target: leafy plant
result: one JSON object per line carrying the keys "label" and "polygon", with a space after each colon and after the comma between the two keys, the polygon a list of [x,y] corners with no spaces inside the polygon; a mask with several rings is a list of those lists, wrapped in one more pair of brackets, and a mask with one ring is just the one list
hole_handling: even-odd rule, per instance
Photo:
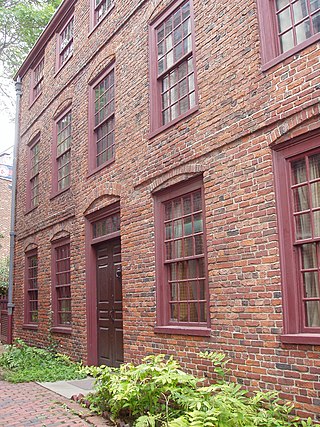
{"label": "leafy plant", "polygon": [[57,353],[53,353],[43,349],[27,346],[22,340],[17,339],[14,345],[5,346],[6,351],[0,356],[0,366],[4,368],[4,379],[11,382],[15,383],[35,381],[51,381],[66,380],[84,378],[85,374],[82,369],[82,364],[72,362],[68,356]]}
{"label": "leafy plant", "polygon": [[112,420],[120,419],[136,427],[156,427],[160,426],[175,427],[308,427],[313,425],[311,419],[305,421],[290,415],[293,408],[292,404],[282,402],[275,392],[258,392],[249,395],[240,385],[225,381],[226,365],[227,361],[223,354],[206,352],[199,355],[213,362],[213,370],[218,376],[217,382],[208,386],[203,386],[203,380],[186,373],[174,359],[163,355],[149,356],[143,359],[143,363],[137,366],[130,363],[123,365],[119,368],[112,368],[104,366],[84,368],[85,372],[96,378],[95,393],[87,396],[91,404],[91,408],[99,413],[108,412]]}
{"label": "leafy plant", "polygon": [[2,295],[6,295],[8,290],[9,278],[9,257],[5,257],[0,260],[0,296]]}

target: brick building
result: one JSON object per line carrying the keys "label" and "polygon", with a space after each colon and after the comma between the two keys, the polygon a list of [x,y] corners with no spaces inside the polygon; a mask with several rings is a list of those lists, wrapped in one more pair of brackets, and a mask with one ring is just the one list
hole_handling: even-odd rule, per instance
{"label": "brick building", "polygon": [[279,390],[283,396],[294,400],[301,414],[319,413],[320,339],[320,148],[319,96],[320,92],[320,5],[318,0],[223,1],[111,0],[65,0],[17,73],[22,80],[16,228],[15,314],[14,335],[40,346],[56,340],[65,352],[90,364],[118,365],[123,360],[137,361],[150,352],[176,354],[184,366],[200,372],[208,368],[197,356],[200,350],[224,351],[231,360],[232,379],[249,387]]}

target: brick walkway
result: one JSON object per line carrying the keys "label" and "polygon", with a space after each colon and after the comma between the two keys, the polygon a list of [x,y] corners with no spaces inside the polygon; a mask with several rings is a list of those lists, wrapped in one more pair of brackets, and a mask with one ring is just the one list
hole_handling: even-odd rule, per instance
{"label": "brick walkway", "polygon": [[110,426],[110,423],[100,417],[92,416],[89,411],[78,404],[69,400],[34,383],[12,384],[4,381],[0,381],[0,427],[32,426],[43,427],[94,426]]}

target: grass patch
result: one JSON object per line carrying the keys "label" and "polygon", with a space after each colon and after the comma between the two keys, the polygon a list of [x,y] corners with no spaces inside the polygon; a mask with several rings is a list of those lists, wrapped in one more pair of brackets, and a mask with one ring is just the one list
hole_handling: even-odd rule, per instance
{"label": "grass patch", "polygon": [[55,352],[51,352],[47,350],[29,346],[19,339],[17,339],[14,345],[5,346],[5,352],[0,357],[0,365],[2,368],[2,378],[7,381],[14,383],[29,382],[37,381],[42,382],[52,382],[62,380],[68,380],[85,378],[86,376],[81,363],[73,363],[68,356]]}

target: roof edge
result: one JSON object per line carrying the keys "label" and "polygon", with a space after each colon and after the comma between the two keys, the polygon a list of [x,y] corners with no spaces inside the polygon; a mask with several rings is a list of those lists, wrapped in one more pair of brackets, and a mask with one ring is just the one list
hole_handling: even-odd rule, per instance
{"label": "roof edge", "polygon": [[14,76],[13,78],[15,82],[19,76],[21,79],[27,72],[31,67],[33,63],[37,58],[40,51],[44,50],[47,43],[58,27],[65,16],[75,4],[77,0],[64,0],[59,6],[48,23],[32,48]]}

